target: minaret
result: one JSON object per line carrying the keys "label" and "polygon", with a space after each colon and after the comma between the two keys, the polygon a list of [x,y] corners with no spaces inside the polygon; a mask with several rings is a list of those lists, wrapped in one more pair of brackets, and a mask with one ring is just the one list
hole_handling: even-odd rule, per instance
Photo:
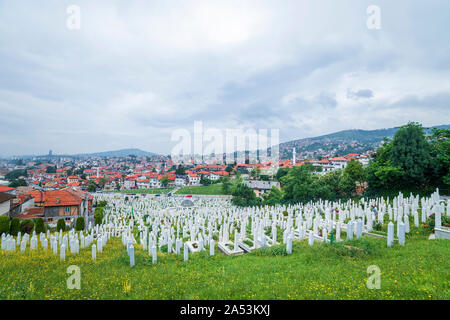
{"label": "minaret", "polygon": [[97,180],[99,177],[99,167],[97,167]]}
{"label": "minaret", "polygon": [[295,166],[296,162],[296,151],[294,146],[293,150],[293,154],[292,165]]}

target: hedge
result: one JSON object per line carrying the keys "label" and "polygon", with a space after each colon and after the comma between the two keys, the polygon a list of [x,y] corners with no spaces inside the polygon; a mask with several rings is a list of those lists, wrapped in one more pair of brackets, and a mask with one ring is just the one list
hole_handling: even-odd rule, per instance
{"label": "hedge", "polygon": [[44,220],[41,218],[37,218],[36,221],[35,230],[37,234],[42,233],[46,232],[45,231],[45,229]]}
{"label": "hedge", "polygon": [[20,230],[22,234],[28,233],[29,234],[33,231],[34,227],[34,225],[33,221],[29,219],[24,219],[26,220],[22,220],[20,224]]}
{"label": "hedge", "polygon": [[75,228],[76,231],[81,231],[85,229],[85,221],[83,217],[78,217],[76,221]]}
{"label": "hedge", "polygon": [[9,231],[11,235],[15,236],[19,233],[20,229],[20,219],[16,217],[15,217],[11,220],[10,227],[10,231]]}
{"label": "hedge", "polygon": [[7,234],[9,232],[10,224],[10,218],[7,216],[0,216],[0,235],[4,233]]}
{"label": "hedge", "polygon": [[65,231],[66,229],[66,224],[64,220],[65,219],[58,219],[57,224],[57,231],[61,231],[59,230]]}

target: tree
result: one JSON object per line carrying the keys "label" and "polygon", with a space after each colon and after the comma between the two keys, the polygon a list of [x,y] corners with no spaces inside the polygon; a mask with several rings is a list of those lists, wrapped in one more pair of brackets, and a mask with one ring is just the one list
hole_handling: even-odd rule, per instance
{"label": "tree", "polygon": [[236,186],[232,193],[233,197],[232,200],[233,205],[242,206],[248,206],[255,205],[259,202],[252,188],[251,188],[246,185],[241,183]]}
{"label": "tree", "polygon": [[45,232],[45,227],[44,222],[42,218],[38,218],[36,219],[35,230],[37,234]]}
{"label": "tree", "polygon": [[225,169],[226,172],[231,173],[233,171],[233,167],[231,165],[227,165],[227,167]]}
{"label": "tree", "polygon": [[20,222],[20,230],[22,234],[28,233],[29,234],[33,231],[34,225],[33,221],[29,219],[25,219]]}
{"label": "tree", "polygon": [[291,168],[286,175],[281,178],[281,183],[286,199],[297,200],[310,200],[316,197],[313,191],[313,182],[316,177],[313,178],[312,174],[313,166],[310,164],[305,164],[300,166]]}
{"label": "tree", "polygon": [[450,166],[450,130],[446,129],[438,129],[434,128],[432,136],[432,155],[434,158],[434,162],[433,166],[435,169],[434,175],[435,175],[440,184],[447,188],[450,186],[450,174],[449,170]]}
{"label": "tree", "polygon": [[222,193],[225,194],[230,194],[231,190],[232,182],[231,184],[230,178],[229,176],[225,176],[221,178],[222,180],[222,187],[221,185]]}
{"label": "tree", "polygon": [[201,184],[205,186],[211,185],[213,182],[213,181],[203,175],[202,174],[200,181]]}
{"label": "tree", "polygon": [[185,175],[185,168],[183,166],[179,165],[177,169],[175,170],[175,174],[178,175]]}
{"label": "tree", "polygon": [[11,220],[10,227],[10,234],[16,236],[20,230],[20,219],[16,217],[15,217]]}
{"label": "tree", "polygon": [[279,168],[277,172],[275,177],[277,181],[281,181],[281,178],[287,174],[289,169],[285,168]]}
{"label": "tree", "polygon": [[101,225],[103,217],[103,207],[97,207],[95,210],[94,214],[95,220],[95,225]]}
{"label": "tree", "polygon": [[364,169],[361,163],[360,162],[353,159],[351,159],[344,171],[344,174],[348,175],[351,180],[354,181],[360,182],[364,180],[365,180],[365,174]]}
{"label": "tree", "polygon": [[47,166],[46,169],[46,173],[56,173],[56,166]]}
{"label": "tree", "polygon": [[66,224],[64,220],[65,219],[60,218],[62,219],[58,219],[57,224],[57,231],[61,231],[59,230],[65,231],[66,229]]}
{"label": "tree", "polygon": [[100,188],[104,188],[105,184],[108,182],[107,179],[106,180],[103,176],[101,179],[100,177],[98,184]]}
{"label": "tree", "polygon": [[94,192],[96,191],[96,187],[94,183],[90,182],[92,183],[89,183],[88,187],[87,191],[88,189],[88,192]]}
{"label": "tree", "polygon": [[162,176],[160,180],[162,186],[165,187],[169,184],[170,180],[168,176]]}
{"label": "tree", "polygon": [[14,179],[16,180],[12,180],[8,185],[10,187],[16,188],[20,186],[27,186],[27,182],[23,179]]}
{"label": "tree", "polygon": [[27,177],[27,171],[22,169],[15,169],[17,170],[13,170],[5,175],[5,179],[10,181],[15,180],[22,176]]}
{"label": "tree", "polygon": [[76,221],[75,228],[76,231],[81,231],[85,229],[85,221],[83,217],[78,217]]}
{"label": "tree", "polygon": [[258,168],[256,168],[251,171],[251,176],[255,179],[259,179],[260,175],[260,169]]}
{"label": "tree", "polygon": [[404,185],[410,185],[412,184],[418,187],[425,186],[427,182],[426,173],[430,171],[432,161],[430,144],[426,140],[424,135],[422,126],[417,123],[411,122],[400,128],[396,133],[392,142],[392,146],[390,158],[394,166],[401,168],[404,172],[402,178]]}
{"label": "tree", "polygon": [[10,229],[10,218],[7,216],[0,216],[0,235],[4,233],[7,235]]}
{"label": "tree", "polygon": [[281,190],[274,186],[273,186],[270,191],[267,195],[263,195],[265,201],[270,205],[274,205],[283,199],[283,194]]}

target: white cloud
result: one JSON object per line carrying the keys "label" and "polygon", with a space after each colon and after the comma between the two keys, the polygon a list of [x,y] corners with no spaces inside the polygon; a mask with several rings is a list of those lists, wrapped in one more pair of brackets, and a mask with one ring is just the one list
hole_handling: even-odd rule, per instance
{"label": "white cloud", "polygon": [[306,137],[351,128],[373,129],[404,124],[407,120],[421,121],[426,125],[450,123],[450,116],[444,107],[449,104],[450,48],[447,36],[450,25],[450,4],[445,1],[422,2],[418,1],[380,1],[382,30],[368,30],[366,26],[366,9],[371,1],[305,1],[287,0],[281,5],[273,1],[240,0],[146,1],[142,0],[97,2],[84,0],[77,1],[82,14],[80,31],[71,31],[66,28],[66,8],[71,2],[53,0],[46,2],[6,0],[0,4],[0,67],[1,155],[44,153],[50,148],[57,153],[71,153],[101,151],[113,148],[139,147],[154,152],[168,153],[174,144],[170,142],[171,131],[177,128],[192,128],[194,120],[202,120],[212,128],[279,128],[281,140]]}

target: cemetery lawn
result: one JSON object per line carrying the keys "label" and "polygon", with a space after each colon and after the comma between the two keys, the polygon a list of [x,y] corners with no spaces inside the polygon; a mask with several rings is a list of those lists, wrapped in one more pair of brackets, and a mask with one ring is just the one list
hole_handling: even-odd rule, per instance
{"label": "cemetery lawn", "polygon": [[125,194],[129,193],[134,194],[165,194],[169,192],[175,188],[151,188],[149,189],[132,189],[116,190],[112,190],[106,191],[104,192],[113,193],[120,193]]}
{"label": "cemetery lawn", "polygon": [[198,195],[225,195],[227,194],[223,192],[221,183],[216,183],[218,184],[212,184],[208,186],[190,186],[184,187],[175,192],[175,194]]}
{"label": "cemetery lawn", "polygon": [[[36,252],[30,252],[29,247],[25,253],[0,251],[0,299],[235,299],[450,299],[450,260],[450,244],[448,240],[427,240],[423,237],[407,240],[404,247],[395,243],[392,248],[386,248],[386,239],[365,238],[334,244],[315,243],[313,247],[308,246],[307,241],[293,242],[293,255],[285,255],[285,246],[261,249],[245,255],[229,257],[219,252],[216,245],[216,255],[210,258],[207,252],[190,254],[188,262],[183,262],[183,255],[166,254],[158,253],[158,263],[153,266],[150,255],[137,244],[135,252],[136,264],[131,269],[125,247],[119,238],[111,238],[102,252],[98,254],[95,263],[91,259],[91,248],[80,249],[80,255],[72,255],[68,251],[65,261],[59,261],[59,254],[54,256],[50,250],[43,252],[42,247]],[[81,289],[68,289],[66,285],[69,275],[66,268],[71,265],[79,266],[81,271]],[[372,265],[378,266],[381,271],[381,288],[369,290],[366,285],[368,277],[367,268]],[[360,249],[347,249],[344,244]]]}

